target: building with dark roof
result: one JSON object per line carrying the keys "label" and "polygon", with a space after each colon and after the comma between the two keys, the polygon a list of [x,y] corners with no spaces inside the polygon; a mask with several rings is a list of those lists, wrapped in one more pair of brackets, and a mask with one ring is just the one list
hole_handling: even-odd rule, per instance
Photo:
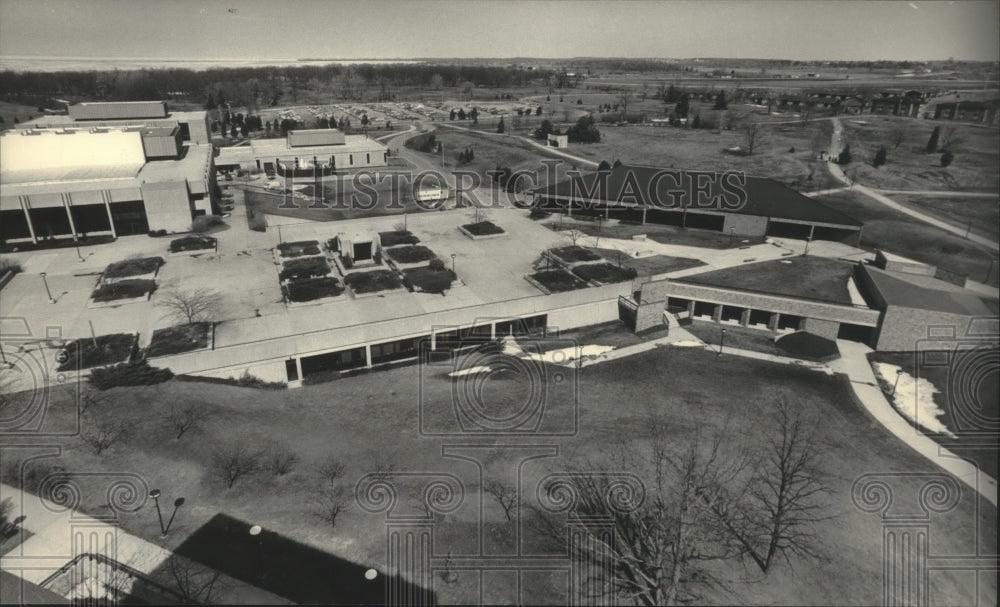
{"label": "building with dark roof", "polygon": [[711,230],[743,236],[766,236],[843,241],[853,244],[860,242],[862,222],[802,194],[772,179],[748,176],[733,172],[725,173],[686,171],[631,165],[620,165],[609,170],[584,174],[535,190],[535,204],[545,210],[563,212],[571,216],[596,216],[645,224],[650,223]]}

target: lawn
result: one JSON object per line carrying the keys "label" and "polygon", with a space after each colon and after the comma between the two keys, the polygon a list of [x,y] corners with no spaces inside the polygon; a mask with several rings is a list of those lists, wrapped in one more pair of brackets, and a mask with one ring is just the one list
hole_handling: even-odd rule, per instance
{"label": "lawn", "polygon": [[281,243],[276,246],[282,257],[300,257],[306,255],[316,255],[320,254],[319,244],[318,241],[313,240],[309,241],[302,241]]}
{"label": "lawn", "polygon": [[293,259],[283,263],[282,269],[279,273],[279,281],[296,280],[325,276],[331,272],[331,267],[325,258],[321,257],[307,257],[309,258]]}
{"label": "lawn", "polygon": [[194,235],[195,236],[188,236],[172,240],[169,247],[170,252],[179,252],[199,250],[215,250],[218,241],[214,237]]}
{"label": "lawn", "polygon": [[952,224],[959,228],[1000,242],[1000,204],[996,198],[989,199],[979,198],[909,195],[892,193],[888,196],[896,202],[920,212]]}
{"label": "lawn", "polygon": [[106,302],[118,300],[138,298],[154,292],[157,286],[155,280],[145,279],[126,279],[104,284],[103,284],[91,293],[91,299],[95,302]]}
{"label": "lawn", "polygon": [[245,193],[245,203],[249,211],[256,215],[267,214],[297,218],[312,221],[334,221],[410,213],[429,212],[414,202],[404,180],[402,192],[394,193],[389,191],[377,193],[377,197],[370,194],[357,194],[353,200],[350,195],[337,197],[335,188],[329,195],[330,199],[323,203],[313,203],[309,201],[277,194],[248,189]]}
{"label": "lawn", "polygon": [[697,259],[664,255],[653,255],[639,258],[635,258],[616,249],[610,249],[591,247],[586,248],[610,262],[634,269],[639,276],[650,276],[682,270],[705,265],[705,263]]}
{"label": "lawn", "polygon": [[393,261],[397,263],[408,264],[429,261],[438,257],[428,248],[421,245],[411,245],[407,246],[400,246],[388,249],[384,249],[383,253]]}
{"label": "lawn", "polygon": [[155,330],[152,335],[150,343],[145,352],[146,357],[155,357],[181,353],[208,347],[213,323],[205,322],[199,322],[188,325],[179,325]]}
{"label": "lawn", "polygon": [[[456,474],[466,490],[460,509],[441,517],[434,530],[435,553],[470,554],[481,534],[476,517],[483,515],[487,533],[504,518],[501,509],[479,490],[480,468],[463,459],[441,456],[444,441],[420,435],[416,416],[421,402],[450,409],[455,387],[442,370],[410,366],[290,391],[273,391],[172,380],[154,387],[114,388],[93,413],[115,414],[132,432],[98,457],[78,436],[49,439],[63,450],[58,462],[72,471],[128,470],[164,492],[168,499],[188,498],[164,540],[151,503],[120,521],[123,530],[172,550],[213,561],[228,561],[233,575],[298,599],[333,601],[328,593],[319,598],[306,587],[281,591],[286,580],[245,571],[258,565],[245,556],[254,546],[221,540],[219,518],[232,519],[230,530],[240,532],[255,524],[263,526],[268,570],[306,561],[288,560],[273,541],[296,542],[359,565],[382,567],[386,561],[386,514],[367,512],[350,499],[334,529],[315,515],[322,479],[317,468],[330,456],[346,464],[340,484],[350,498],[356,481],[382,463],[400,471]],[[736,595],[744,604],[815,604],[872,605],[882,600],[882,534],[878,516],[860,511],[851,501],[851,485],[861,474],[882,472],[900,507],[916,507],[917,479],[906,474],[929,472],[928,462],[869,419],[841,379],[794,367],[689,349],[659,348],[638,355],[586,367],[579,374],[578,405],[550,391],[547,413],[573,413],[580,426],[571,436],[546,440],[559,456],[529,461],[521,450],[484,443],[492,449],[467,449],[463,454],[484,459],[485,478],[520,470],[528,504],[537,500],[534,489],[541,475],[575,464],[598,463],[625,443],[635,452],[648,446],[650,407],[664,416],[669,439],[681,446],[696,432],[706,438],[725,431],[728,445],[756,445],[770,435],[777,402],[786,401],[820,429],[817,443],[824,452],[818,464],[827,491],[820,498],[826,520],[814,528],[817,559],[793,558],[794,570],[779,560],[768,575],[747,579],[745,567],[734,561],[719,566],[731,588],[709,592],[703,602],[728,605]],[[963,491],[955,510],[933,516],[934,554],[973,554],[976,538],[983,554],[996,553],[996,508],[983,501],[978,516],[972,491]],[[502,603],[509,597],[510,585],[485,585],[480,599],[474,574],[461,570],[458,584],[435,584],[438,604]],[[235,441],[260,451],[259,467],[227,489],[211,464],[214,452]],[[195,432],[176,439],[163,417],[178,403],[196,403],[212,416]],[[567,604],[565,576],[534,574],[524,603]],[[17,461],[25,461],[35,487],[54,458],[30,458],[34,451],[12,447],[2,469],[5,482],[16,482]],[[943,570],[936,574],[933,589],[960,605],[974,603],[967,577]],[[89,512],[104,512],[108,486],[104,477],[77,477],[82,507]],[[393,476],[392,483],[399,484],[397,513],[418,512],[419,479]],[[498,375],[487,379],[484,395],[491,400],[517,391],[524,379]],[[300,458],[288,473],[278,476],[268,468],[270,455],[283,447]],[[66,418],[75,412],[57,400],[49,415]],[[983,604],[995,603],[995,591],[985,582]],[[970,528],[981,524],[982,536],[973,538]],[[315,553],[312,563],[329,561],[325,555]]]}
{"label": "lawn", "polygon": [[562,269],[556,269],[552,270],[544,270],[528,276],[546,288],[549,292],[561,292],[584,288],[589,286],[585,281]]}
{"label": "lawn", "polygon": [[589,263],[576,266],[571,270],[573,274],[585,280],[594,281],[605,284],[623,282],[635,278],[637,274],[634,269],[626,267],[620,267],[614,264],[608,263]]}
{"label": "lawn", "polygon": [[797,256],[791,258],[754,263],[694,275],[679,280],[697,284],[765,292],[850,305],[852,301],[847,286],[849,279],[853,276],[854,264],[834,259],[805,256]]}
{"label": "lawn", "polygon": [[744,136],[738,129],[721,131],[683,128],[597,125],[603,135],[600,143],[571,146],[570,153],[598,162],[620,160],[624,163],[699,171],[741,171],[749,175],[772,178],[801,191],[811,191],[840,185],[829,173],[824,162],[814,160],[813,141],[824,143],[817,149],[828,150],[832,125],[827,121],[764,126],[764,141],[759,150],[748,156],[729,154],[724,151],[744,144]]}
{"label": "lawn", "polygon": [[[996,365],[991,363],[995,350],[994,346],[983,350],[972,349],[947,352],[922,352],[919,357],[915,352],[874,352],[869,355],[870,361],[887,363],[901,367],[906,374],[929,381],[937,391],[933,395],[933,401],[944,413],[937,419],[957,437],[952,437],[936,433],[926,433],[934,440],[961,456],[969,458],[994,479],[998,476],[998,454],[996,448],[996,420],[1000,418],[1000,387]],[[941,364],[957,352],[965,363]],[[956,385],[956,377],[976,382],[974,386]],[[880,381],[890,403],[892,386]],[[965,372],[970,369],[981,370],[979,377],[972,377]]]}
{"label": "lawn", "polygon": [[160,257],[148,257],[144,258],[136,258],[128,259],[110,264],[105,269],[102,276],[103,279],[118,279],[133,276],[139,276],[149,274],[155,272],[165,261]]}
{"label": "lawn", "polygon": [[286,297],[290,302],[305,302],[323,298],[340,296],[345,289],[336,278],[328,277],[318,277],[293,280],[282,287]]}
{"label": "lawn", "polygon": [[[513,172],[528,171],[536,175],[536,187],[547,185],[548,179],[542,159],[561,158],[557,156],[547,154],[541,150],[514,137],[505,137],[450,129],[445,126],[434,133],[437,141],[442,142],[445,150],[445,164],[447,168],[473,172],[483,176],[484,185],[488,184],[490,179],[488,172],[496,170],[497,166],[510,168]],[[458,153],[471,148],[474,158],[469,162],[460,162],[457,157]],[[441,153],[425,153],[427,159],[440,162]],[[530,187],[525,179],[524,186]]]}
{"label": "lawn", "polygon": [[57,371],[67,371],[109,365],[129,360],[136,342],[136,336],[132,334],[109,334],[98,336],[95,340],[91,338],[83,338],[70,342],[59,356],[60,361],[65,355],[65,358],[57,367]]}
{"label": "lawn", "polygon": [[387,270],[373,270],[375,271],[357,272],[349,274],[344,278],[344,282],[353,292],[362,294],[401,288],[403,284],[395,272]]}
{"label": "lawn", "polygon": [[[769,331],[753,329],[732,325],[696,320],[684,328],[699,339],[712,346],[714,352],[718,352],[719,346],[737,349],[764,353],[776,356],[787,356],[787,353],[776,345],[774,340],[775,334]],[[723,345],[722,329],[726,331]]]}
{"label": "lawn", "polygon": [[383,247],[390,247],[400,245],[413,245],[419,243],[420,239],[407,230],[392,230],[394,231],[379,232],[380,242]]}
{"label": "lawn", "polygon": [[575,245],[549,249],[550,254],[554,255],[566,263],[570,263],[596,261],[601,259],[600,255],[586,248]]}
{"label": "lawn", "polygon": [[555,231],[577,230],[589,236],[625,240],[631,240],[633,236],[644,235],[650,240],[664,244],[672,244],[717,249],[738,248],[763,243],[765,237],[740,237],[733,239],[729,235],[714,231],[695,229],[682,229],[678,227],[653,224],[640,224],[624,223],[614,220],[598,223],[593,221],[571,220],[564,217],[558,217],[543,224]]}
{"label": "lawn", "polygon": [[480,236],[500,234],[505,234],[504,230],[495,224],[489,221],[481,221],[477,223],[465,224],[461,226],[464,229],[469,233],[475,236]]}
{"label": "lawn", "polygon": [[[919,261],[949,270],[966,274],[972,279],[981,282],[985,281],[991,267],[991,259],[996,259],[996,252],[927,224],[858,193],[848,191],[815,198],[825,204],[850,215],[864,223],[861,246],[869,250],[881,249]],[[992,286],[998,286],[998,272],[993,271],[989,281]]]}
{"label": "lawn", "polygon": [[[995,129],[949,124],[945,121],[919,120],[887,116],[866,116],[860,117],[844,117],[840,118],[854,161],[846,171],[860,183],[876,188],[910,190],[969,191],[1000,192],[1000,143]],[[953,162],[947,167],[941,167],[940,158],[946,134],[954,128],[956,143],[951,146],[954,156]],[[935,127],[940,127],[939,152],[926,154],[926,146]],[[880,145],[887,148],[887,163],[879,168],[872,167],[871,161]],[[903,141],[897,148],[892,138],[898,128],[903,134]]]}

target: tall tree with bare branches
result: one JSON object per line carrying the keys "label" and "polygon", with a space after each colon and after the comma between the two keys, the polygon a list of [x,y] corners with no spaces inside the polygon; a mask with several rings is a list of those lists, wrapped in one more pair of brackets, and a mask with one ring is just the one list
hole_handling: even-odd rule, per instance
{"label": "tall tree with bare branches", "polygon": [[192,325],[201,322],[211,322],[215,320],[219,312],[221,300],[220,296],[217,292],[202,288],[185,289],[179,288],[164,290],[166,291],[157,298],[156,307],[166,310],[165,315],[172,318],[178,322]]}

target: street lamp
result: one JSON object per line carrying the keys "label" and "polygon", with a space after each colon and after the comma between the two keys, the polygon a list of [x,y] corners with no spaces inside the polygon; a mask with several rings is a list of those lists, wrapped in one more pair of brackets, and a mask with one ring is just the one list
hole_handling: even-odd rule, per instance
{"label": "street lamp", "polygon": [[159,497],[162,495],[160,489],[153,489],[149,492],[149,496],[154,500],[161,532],[161,539],[166,537],[178,510],[185,502],[185,498],[181,497],[176,499],[173,504],[174,508],[169,520],[165,526],[164,524],[162,514],[159,504]]}
{"label": "street lamp", "polygon": [[47,275],[45,272],[41,272],[40,275],[43,281],[44,286],[48,297],[51,303],[56,303],[56,300],[52,297],[51,292],[47,283],[46,276]]}
{"label": "street lamp", "polygon": [[452,264],[452,270],[454,274],[455,272],[455,264],[456,254],[454,253],[451,254]]}
{"label": "street lamp", "polygon": [[80,251],[78,239],[74,239],[74,243],[77,254],[80,262],[84,262],[85,260]]}
{"label": "street lamp", "polygon": [[262,527],[259,525],[252,525],[249,530],[249,535],[256,541],[257,547],[258,574],[263,580],[264,574],[263,547]]}
{"label": "street lamp", "polygon": [[726,334],[726,330],[725,328],[721,329],[720,347],[717,356],[721,356],[723,352],[725,336]]}
{"label": "street lamp", "polygon": [[730,249],[733,245],[733,243],[735,228],[731,228],[730,230],[729,247]]}
{"label": "street lamp", "polygon": [[903,371],[902,369],[897,369],[896,374],[896,378],[893,387],[892,391],[891,396],[895,396],[898,386],[899,381]]}

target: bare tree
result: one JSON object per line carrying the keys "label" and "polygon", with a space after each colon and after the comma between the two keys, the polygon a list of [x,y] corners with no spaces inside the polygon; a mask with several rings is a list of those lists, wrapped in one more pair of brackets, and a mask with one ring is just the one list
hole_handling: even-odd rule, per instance
{"label": "bare tree", "polygon": [[945,151],[949,150],[954,146],[959,144],[964,140],[960,137],[958,127],[952,126],[945,126],[941,132],[941,142],[939,148],[940,150]]}
{"label": "bare tree", "polygon": [[748,155],[752,155],[765,141],[766,137],[763,126],[755,119],[751,117],[742,122],[740,128],[744,141],[744,149]]}
{"label": "bare tree", "polygon": [[342,478],[347,466],[335,457],[331,456],[320,463],[317,470],[321,477],[329,483],[334,483]]}
{"label": "bare tree", "polygon": [[313,501],[314,508],[313,514],[322,521],[331,525],[331,528],[335,528],[337,518],[346,508],[348,504],[348,498],[347,493],[341,485],[330,485],[320,487]]}
{"label": "bare tree", "polygon": [[193,561],[173,554],[167,560],[166,565],[172,581],[171,588],[178,593],[183,604],[210,605],[214,595],[224,593],[225,589],[220,572],[201,566]]}
{"label": "bare tree", "polygon": [[492,481],[484,487],[485,491],[493,497],[503,510],[508,523],[513,522],[513,518],[519,503],[519,495],[516,488],[498,481]]}
{"label": "bare tree", "polygon": [[124,439],[128,433],[128,429],[123,420],[111,415],[102,415],[92,420],[87,429],[81,435],[82,440],[93,449],[99,455],[120,440]]}
{"label": "bare tree", "polygon": [[217,292],[201,288],[187,289],[175,288],[166,290],[158,299],[155,306],[167,310],[165,315],[181,323],[192,325],[199,322],[213,322],[219,313],[221,298]]}
{"label": "bare tree", "polygon": [[906,135],[906,131],[901,124],[896,123],[888,130],[889,143],[892,145],[893,149],[897,149],[905,141]]}
{"label": "bare tree", "polygon": [[583,231],[576,229],[571,229],[564,234],[570,241],[572,245],[576,246],[578,241],[586,235]]}
{"label": "bare tree", "polygon": [[628,111],[628,106],[631,100],[632,96],[631,92],[623,91],[616,98],[618,103],[622,110],[622,122],[627,121]]}
{"label": "bare tree", "polygon": [[175,433],[175,438],[178,440],[187,432],[195,433],[200,431],[204,422],[211,417],[211,412],[207,409],[203,403],[188,403],[181,406],[171,401],[168,411],[163,415],[163,419],[171,426]]}
{"label": "bare tree", "polygon": [[375,463],[373,472],[378,480],[385,480],[392,476],[396,469],[395,464],[388,460],[383,458],[378,458]]}
{"label": "bare tree", "polygon": [[213,469],[226,484],[231,489],[239,478],[254,473],[259,469],[260,461],[260,454],[250,449],[249,445],[239,442],[235,442],[221,447],[213,454],[212,463]]}
{"label": "bare tree", "polygon": [[287,447],[282,445],[278,445],[270,448],[267,453],[267,467],[271,472],[277,476],[282,476],[289,473],[299,460],[299,455]]}
{"label": "bare tree", "polygon": [[777,433],[768,440],[761,460],[742,496],[727,503],[719,502],[717,509],[720,519],[740,549],[766,574],[778,556],[791,566],[792,557],[820,557],[814,548],[816,539],[813,527],[826,518],[815,498],[827,489],[820,480],[817,463],[822,455],[816,437],[817,423],[805,420],[786,403],[782,402],[777,407],[780,424]]}

